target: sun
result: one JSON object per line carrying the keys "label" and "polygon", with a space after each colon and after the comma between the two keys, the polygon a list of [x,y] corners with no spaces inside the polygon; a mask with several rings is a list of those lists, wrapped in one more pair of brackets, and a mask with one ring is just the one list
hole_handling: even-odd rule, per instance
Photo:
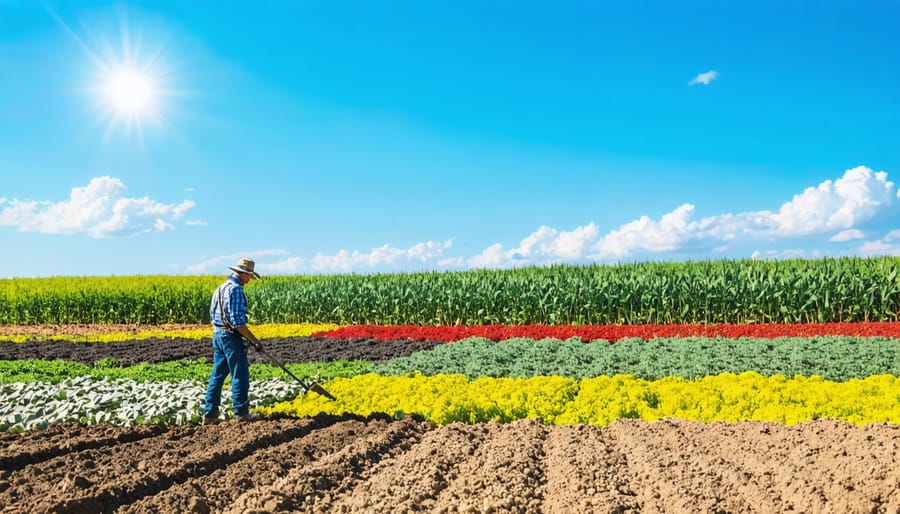
{"label": "sun", "polygon": [[83,85],[77,89],[91,97],[91,106],[97,117],[98,122],[105,125],[104,141],[109,141],[114,135],[123,134],[127,137],[136,135],[143,146],[145,133],[152,127],[161,130],[174,129],[170,120],[173,108],[172,101],[182,93],[174,88],[173,79],[176,75],[168,58],[169,41],[167,36],[155,33],[154,26],[139,24],[143,30],[134,30],[128,21],[127,10],[120,10],[118,27],[103,24],[102,30],[92,27],[87,31],[91,38],[87,41],[73,30],[51,9],[50,13],[79,46],[87,58]]}
{"label": "sun", "polygon": [[122,130],[128,135],[135,133],[143,141],[146,127],[151,124],[161,128],[165,126],[167,121],[165,114],[168,106],[166,101],[171,99],[173,92],[168,81],[170,77],[157,53],[145,59],[130,45],[124,44],[122,50],[122,58],[114,55],[94,61],[95,68],[90,88],[95,98],[95,106],[103,120],[107,122],[106,133],[107,138],[117,131]]}
{"label": "sun", "polygon": [[113,70],[106,76],[102,88],[102,92],[109,107],[122,117],[136,118],[153,113],[158,92],[152,77],[139,70],[124,68],[123,69]]}

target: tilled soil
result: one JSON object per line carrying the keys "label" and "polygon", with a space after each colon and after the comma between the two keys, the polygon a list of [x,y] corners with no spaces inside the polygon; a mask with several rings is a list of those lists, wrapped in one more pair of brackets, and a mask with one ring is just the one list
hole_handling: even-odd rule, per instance
{"label": "tilled soil", "polygon": [[0,437],[0,506],[3,512],[117,512],[121,513],[182,512],[464,512],[577,513],[600,512],[819,512],[864,513],[900,511],[900,427],[887,425],[855,426],[825,419],[791,426],[759,422],[707,424],[676,420],[653,422],[620,420],[607,427],[580,425],[551,427],[530,419],[508,424],[490,423],[436,427],[416,419],[391,420],[383,416],[320,416],[312,419],[274,418],[252,423],[224,423],[212,426],[148,426],[132,428],[67,425]]}
{"label": "tilled soil", "polygon": [[[22,360],[26,359],[63,360],[88,364],[112,357],[120,365],[125,366],[143,363],[153,364],[181,359],[205,358],[212,361],[212,347],[211,338],[200,339],[172,338],[151,338],[108,343],[94,342],[90,343],[53,340],[36,340],[20,343],[0,342],[0,360]],[[386,341],[369,338],[342,339],[341,338],[309,337],[270,338],[263,341],[266,350],[286,363],[329,362],[344,360],[364,360],[377,362],[411,354],[417,351],[433,349],[437,345],[447,343],[440,341],[422,341],[407,339]],[[247,356],[251,363],[267,363],[266,357],[251,351]]]}

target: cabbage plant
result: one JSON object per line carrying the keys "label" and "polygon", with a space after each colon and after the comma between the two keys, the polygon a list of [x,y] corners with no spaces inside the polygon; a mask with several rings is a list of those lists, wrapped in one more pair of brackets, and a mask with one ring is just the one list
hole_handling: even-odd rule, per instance
{"label": "cabbage plant", "polygon": [[[74,422],[85,424],[108,423],[124,426],[146,423],[185,424],[200,422],[200,408],[204,402],[206,385],[202,382],[187,380],[176,382],[139,382],[128,379],[116,379],[83,376],[66,379],[57,384],[43,382],[0,384],[0,403],[4,408],[0,413],[0,431],[17,431],[45,428],[51,423]],[[302,392],[299,384],[275,378],[251,381],[250,405],[262,406],[295,398]],[[231,390],[223,389],[221,412],[231,413]]]}

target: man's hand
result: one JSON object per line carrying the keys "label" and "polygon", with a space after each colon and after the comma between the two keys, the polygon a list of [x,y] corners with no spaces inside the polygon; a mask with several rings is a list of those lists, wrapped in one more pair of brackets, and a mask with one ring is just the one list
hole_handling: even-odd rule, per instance
{"label": "man's hand", "polygon": [[251,345],[253,346],[256,351],[263,352],[263,347],[261,341],[248,329],[246,325],[234,328],[242,337],[245,340]]}

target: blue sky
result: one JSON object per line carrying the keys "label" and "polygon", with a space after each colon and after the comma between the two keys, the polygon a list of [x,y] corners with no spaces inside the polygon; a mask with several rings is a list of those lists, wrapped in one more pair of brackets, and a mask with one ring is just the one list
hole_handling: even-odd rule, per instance
{"label": "blue sky", "polygon": [[261,274],[355,273],[512,267],[543,264],[900,254],[900,46],[897,39],[900,3],[890,0],[822,1],[518,1],[190,2],[157,0],[126,3],[0,0],[0,276],[223,273],[241,256],[255,257]]}

